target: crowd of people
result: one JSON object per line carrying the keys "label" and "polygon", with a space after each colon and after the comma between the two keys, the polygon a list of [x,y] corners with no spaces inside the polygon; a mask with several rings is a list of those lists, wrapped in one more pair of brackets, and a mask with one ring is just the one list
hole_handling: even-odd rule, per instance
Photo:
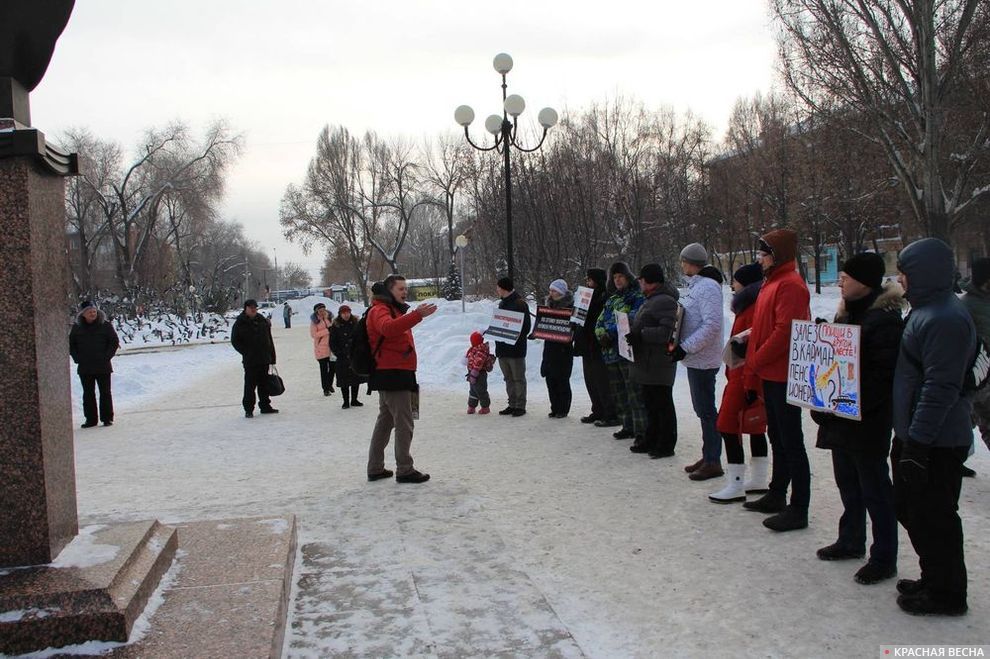
{"label": "crowd of people", "polygon": [[[691,481],[727,478],[708,498],[719,505],[740,502],[746,510],[766,514],[761,523],[777,533],[807,528],[812,478],[802,425],[803,409],[786,401],[792,320],[810,321],[810,291],[797,270],[798,239],[793,231],[779,228],[760,238],[756,263],[740,266],[731,277],[733,323],[727,343],[723,331],[723,278],[700,243],[689,244],[679,254],[684,286],[679,290],[656,262],[643,265],[636,274],[623,262],[588,270],[584,285],[593,291],[584,324],[575,325],[572,342],[544,341],[540,370],[550,396],[549,418],[564,419],[571,412],[573,359],[579,356],[592,409],[580,422],[611,429],[616,440],[633,439],[629,450],[657,460],[674,456],[679,424],[672,390],[682,362],[702,440],[699,458],[684,468]],[[840,275],[841,301],[833,322],[860,326],[860,421],[814,411],[818,448],[830,450],[835,480],[843,507],[835,542],[817,551],[820,560],[867,559],[854,578],[860,584],[875,584],[897,575],[898,521],[904,526],[921,565],[921,579],[898,581],[898,605],[910,614],[965,614],[967,580],[958,500],[976,425],[990,448],[990,386],[979,390],[967,383],[980,340],[990,345],[990,259],[977,259],[962,299],[953,291],[956,269],[951,248],[939,239],[923,239],[908,246],[899,254],[897,282],[885,281],[885,262],[871,251],[853,255],[843,264]],[[379,393],[379,410],[370,443],[367,473],[369,482],[393,477],[401,483],[425,483],[431,476],[414,468],[411,446],[418,409],[417,357],[412,328],[438,309],[433,303],[410,308],[405,278],[393,274],[373,287],[373,301],[360,325],[347,305],[340,305],[336,319],[324,304],[315,304],[309,326],[324,396],[341,390],[344,408],[357,407],[360,384]],[[521,418],[527,411],[526,359],[531,333],[530,308],[508,277],[497,281],[498,309],[520,313],[523,321],[517,340],[496,342],[493,354],[481,331],[472,334],[465,358],[469,414],[490,414],[488,376],[497,361],[504,377],[507,405],[499,415]],[[70,346],[83,386],[84,428],[113,422],[109,363],[120,345],[110,323],[92,302],[83,303],[70,334]],[[276,357],[270,322],[249,299],[232,327],[231,343],[243,359],[245,415],[275,414],[268,383]],[[571,309],[575,298],[566,281],[551,281],[544,304],[552,309]],[[365,379],[351,360],[361,342],[368,345],[373,366]],[[394,431],[395,472],[385,468],[384,453]],[[725,383],[720,401],[716,401],[717,380],[724,369]],[[867,557],[866,518],[871,522],[872,540]],[[750,463],[746,465],[743,436],[749,435]]]}

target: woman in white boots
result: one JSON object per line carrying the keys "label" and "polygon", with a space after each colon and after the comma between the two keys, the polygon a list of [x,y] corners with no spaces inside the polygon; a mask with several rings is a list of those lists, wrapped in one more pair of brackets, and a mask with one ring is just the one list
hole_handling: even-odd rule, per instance
{"label": "woman in white boots", "polygon": [[[759,399],[752,405],[747,405],[743,379],[743,362],[746,352],[746,341],[735,342],[730,338],[730,346],[738,360],[734,368],[726,368],[727,380],[718,417],[718,429],[724,441],[728,463],[727,470],[727,484],[720,490],[709,495],[711,501],[724,504],[745,501],[746,493],[767,493],[769,464],[765,417],[763,412],[762,427],[744,428],[743,415],[750,416],[755,412],[760,412],[763,404]],[[761,266],[756,263],[740,267],[733,275],[732,286],[734,294],[731,304],[735,317],[730,337],[735,337],[752,328],[756,300],[763,282],[763,276]],[[744,430],[750,431],[751,461],[750,478],[746,479],[746,469],[742,438]]]}

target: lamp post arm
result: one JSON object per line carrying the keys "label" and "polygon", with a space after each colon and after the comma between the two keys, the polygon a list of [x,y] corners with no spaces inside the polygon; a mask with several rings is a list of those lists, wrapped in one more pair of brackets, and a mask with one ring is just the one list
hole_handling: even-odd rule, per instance
{"label": "lamp post arm", "polygon": [[529,153],[539,150],[544,142],[549,130],[548,128],[544,127],[542,135],[539,142],[535,147],[531,148],[525,148],[517,143],[514,136],[512,140],[512,145],[518,150],[522,152]]}
{"label": "lamp post arm", "polygon": [[492,151],[497,149],[500,145],[501,141],[501,136],[497,137],[494,145],[490,147],[486,147],[480,146],[474,143],[470,137],[469,130],[467,126],[465,126],[464,129],[465,138],[470,145],[477,150],[482,151]]}

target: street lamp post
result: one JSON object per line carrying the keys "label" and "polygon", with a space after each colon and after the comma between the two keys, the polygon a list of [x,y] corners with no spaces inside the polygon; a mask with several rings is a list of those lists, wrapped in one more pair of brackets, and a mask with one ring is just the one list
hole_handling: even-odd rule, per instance
{"label": "street lamp post", "polygon": [[462,305],[462,313],[466,313],[465,302],[465,293],[464,248],[469,244],[469,240],[466,235],[462,234],[455,239],[455,245],[456,245],[459,258],[460,272],[460,290]]}
{"label": "street lamp post", "polygon": [[559,114],[551,107],[543,108],[538,115],[538,121],[544,129],[539,142],[534,148],[525,148],[517,142],[518,132],[518,116],[525,110],[525,100],[517,94],[507,95],[507,75],[513,65],[512,57],[505,53],[500,53],[493,59],[493,66],[502,78],[503,115],[492,114],[485,121],[485,129],[495,137],[495,145],[488,147],[480,146],[472,141],[468,129],[476,116],[471,106],[461,105],[454,112],[455,121],[463,127],[466,139],[471,146],[481,151],[490,151],[495,150],[503,155],[503,159],[506,199],[506,254],[508,277],[514,278],[510,146],[524,152],[534,152],[542,146],[549,129],[557,123]]}

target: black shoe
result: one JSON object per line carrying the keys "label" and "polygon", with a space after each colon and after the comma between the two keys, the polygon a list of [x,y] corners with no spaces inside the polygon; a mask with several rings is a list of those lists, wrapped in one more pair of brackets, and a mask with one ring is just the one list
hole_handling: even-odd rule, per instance
{"label": "black shoe", "polygon": [[931,615],[952,616],[960,616],[967,613],[968,607],[965,598],[960,599],[956,598],[950,599],[935,596],[926,588],[914,594],[897,596],[897,605],[908,614],[923,616]]}
{"label": "black shoe", "polygon": [[897,582],[896,587],[897,591],[901,594],[908,595],[913,595],[921,592],[924,588],[924,582],[920,579],[915,580],[909,579],[902,579]]}
{"label": "black shoe", "polygon": [[666,450],[654,451],[650,451],[648,455],[649,455],[650,459],[658,459],[672,457],[676,454],[673,449],[668,449]]}
{"label": "black shoe", "polygon": [[621,440],[628,439],[634,437],[634,433],[631,431],[623,428],[613,434],[613,438],[617,440]]}
{"label": "black shoe", "polygon": [[391,470],[383,469],[382,471],[376,474],[368,474],[368,481],[375,481],[391,477],[395,474]]}
{"label": "black shoe", "polygon": [[865,556],[865,549],[855,550],[848,547],[838,542],[832,544],[817,550],[816,554],[819,559],[825,561],[834,561],[852,559],[859,559]]}
{"label": "black shoe", "polygon": [[279,410],[271,407],[267,407],[269,408],[264,408],[260,409],[260,413],[263,415],[268,414],[275,414],[279,413]]}
{"label": "black shoe", "polygon": [[522,408],[514,408],[511,414],[512,417],[520,417],[526,414],[526,410]]}
{"label": "black shoe", "polygon": [[976,472],[972,469],[964,465],[960,465],[960,469],[962,477],[972,478],[976,476]]}
{"label": "black shoe", "polygon": [[423,483],[430,480],[430,475],[415,470],[408,474],[395,476],[395,478],[397,483]]}
{"label": "black shoe", "polygon": [[342,405],[342,409],[349,409],[351,405],[350,404],[349,402],[345,401]]}
{"label": "black shoe", "polygon": [[600,419],[594,422],[595,426],[600,428],[613,427],[617,427],[622,425],[622,422],[618,419],[613,417],[608,419]]}
{"label": "black shoe", "polygon": [[782,512],[786,507],[786,500],[784,496],[776,494],[772,492],[769,492],[755,501],[748,501],[743,504],[744,509],[767,514]]}
{"label": "black shoe", "polygon": [[96,422],[91,422],[87,421],[81,425],[81,428],[89,428],[97,426],[99,424]]}
{"label": "black shoe", "polygon": [[784,532],[803,529],[807,528],[808,524],[807,511],[798,509],[792,506],[788,506],[781,512],[763,520],[763,525],[767,528],[777,532]]}
{"label": "black shoe", "polygon": [[600,419],[598,417],[592,414],[587,416],[581,417],[580,422],[586,424],[591,424],[596,422]]}
{"label": "black shoe", "polygon": [[112,420],[110,421],[104,421],[102,425],[106,427],[112,426],[113,425],[113,421]]}
{"label": "black shoe", "polygon": [[872,585],[896,576],[897,571],[895,567],[881,565],[871,561],[866,563],[854,576],[854,580],[858,583],[864,585]]}
{"label": "black shoe", "polygon": [[640,454],[644,453],[648,453],[650,450],[648,446],[644,444],[634,444],[629,447],[630,452]]}
{"label": "black shoe", "polygon": [[351,402],[351,406],[354,407],[362,407],[365,405],[358,400],[355,400]]}
{"label": "black shoe", "polygon": [[254,415],[253,411],[246,411],[245,414],[245,418],[252,418],[255,416]]}
{"label": "black shoe", "polygon": [[331,394],[335,393],[335,389],[332,387],[330,387],[329,392],[329,394]]}
{"label": "black shoe", "polygon": [[557,418],[557,414],[553,412],[551,412],[548,414],[548,418]]}
{"label": "black shoe", "polygon": [[331,395],[331,392],[327,390],[324,390],[323,394],[326,398],[327,397]]}
{"label": "black shoe", "polygon": [[515,409],[516,408],[514,408],[510,406],[498,412],[499,415],[508,416],[508,415],[512,415]]}

